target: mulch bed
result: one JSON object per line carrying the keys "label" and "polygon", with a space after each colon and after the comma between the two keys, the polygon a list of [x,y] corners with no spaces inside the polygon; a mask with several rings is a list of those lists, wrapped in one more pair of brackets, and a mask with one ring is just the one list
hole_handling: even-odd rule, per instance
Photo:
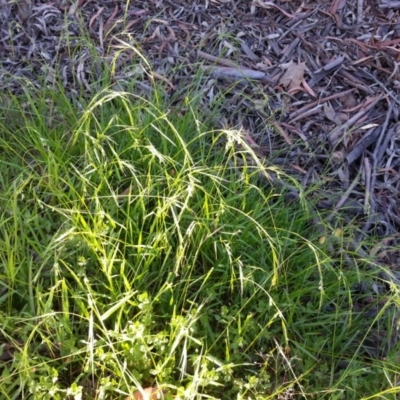
{"label": "mulch bed", "polygon": [[[140,73],[132,60],[140,56],[127,43],[143,53],[152,65],[138,82],[138,91],[151,91],[153,80],[163,85],[173,99],[180,100],[200,69],[206,73],[198,89],[203,93],[202,104],[205,110],[211,108],[214,101],[223,97],[224,119],[216,122],[216,128],[233,127],[243,129],[243,139],[271,166],[277,166],[302,185],[308,199],[317,202],[319,213],[336,228],[334,236],[321,232],[321,238],[338,236],[347,224],[354,228],[352,237],[340,237],[340,247],[332,243],[330,250],[335,255],[349,251],[357,253],[367,268],[378,268],[379,264],[368,264],[370,256],[391,270],[379,273],[382,280],[400,284],[399,230],[400,226],[400,128],[399,124],[400,104],[398,93],[400,86],[400,1],[380,0],[251,1],[243,0],[163,0],[131,1],[78,0],[71,2],[59,0],[40,1],[20,0],[16,3],[0,0],[0,91],[20,92],[24,85],[51,85],[60,75],[64,86],[71,95],[93,92],[93,83],[100,78],[99,55],[103,62],[110,62],[117,53],[114,80],[118,88]],[[381,298],[388,289],[382,282],[365,291]],[[275,177],[275,181],[287,186],[293,197],[299,195],[289,184]],[[375,246],[369,248],[363,245],[368,237],[375,237]],[[95,46],[91,49],[83,39],[89,36]],[[350,269],[354,262],[347,256]]]}

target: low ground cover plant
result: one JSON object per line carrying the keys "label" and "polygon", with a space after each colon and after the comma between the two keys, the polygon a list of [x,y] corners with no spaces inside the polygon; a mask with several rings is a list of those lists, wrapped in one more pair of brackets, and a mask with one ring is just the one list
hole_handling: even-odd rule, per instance
{"label": "low ground cover plant", "polygon": [[150,99],[106,88],[88,100],[75,103],[60,89],[42,89],[3,99],[0,114],[1,189],[0,204],[0,314],[1,326],[0,397],[6,399],[114,399],[163,398],[176,399],[272,399],[325,398],[329,399],[396,398],[399,373],[397,348],[384,355],[365,351],[375,323],[391,327],[399,296],[394,287],[386,300],[386,307],[370,320],[355,310],[353,296],[361,284],[373,284],[378,275],[354,257],[354,269],[341,257],[334,258],[327,250],[328,241],[340,247],[347,230],[327,227],[327,236],[322,240],[312,223],[313,206],[301,197],[288,203],[283,190],[260,184],[260,173],[267,177],[269,172],[243,140],[239,130],[213,130],[208,116],[201,113],[196,92],[182,100],[179,107],[172,108],[168,98],[157,88]]}

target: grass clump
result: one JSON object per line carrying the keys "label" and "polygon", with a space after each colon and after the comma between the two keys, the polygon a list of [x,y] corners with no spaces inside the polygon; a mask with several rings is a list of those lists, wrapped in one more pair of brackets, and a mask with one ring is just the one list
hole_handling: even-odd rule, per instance
{"label": "grass clump", "polygon": [[1,162],[0,233],[1,258],[0,333],[2,348],[0,397],[5,399],[28,398],[63,399],[67,398],[138,399],[143,391],[160,388],[165,399],[233,399],[314,398],[357,399],[384,391],[386,398],[395,398],[398,370],[395,351],[387,360],[365,360],[358,336],[364,337],[368,324],[352,312],[351,295],[356,282],[375,279],[373,273],[347,270],[344,264],[328,256],[312,229],[310,210],[304,202],[287,204],[282,193],[258,185],[259,174],[269,170],[245,161],[255,157],[242,141],[239,131],[212,131],[204,124],[195,93],[173,111],[159,91],[149,100],[131,94],[104,90],[77,112],[62,92],[46,91],[14,98],[1,110],[0,141]]}

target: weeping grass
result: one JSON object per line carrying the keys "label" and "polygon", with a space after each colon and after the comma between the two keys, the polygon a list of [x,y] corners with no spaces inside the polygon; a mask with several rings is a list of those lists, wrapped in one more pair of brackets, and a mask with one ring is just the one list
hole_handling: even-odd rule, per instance
{"label": "weeping grass", "polygon": [[[160,88],[148,99],[128,92],[105,89],[77,108],[60,87],[8,97],[0,109],[0,151],[1,155],[0,234],[1,257],[0,282],[0,337],[3,351],[0,366],[0,397],[6,399],[143,399],[150,389],[167,399],[286,399],[309,398],[344,399],[376,398],[395,399],[398,394],[399,366],[396,349],[384,359],[368,359],[361,348],[371,323],[353,313],[352,294],[357,283],[375,280],[376,274],[361,267],[351,270],[343,260],[331,258],[312,224],[312,204],[301,198],[289,203],[281,190],[260,184],[259,174],[269,175],[268,167],[261,164],[236,130],[212,130],[195,91],[173,110]],[[393,292],[388,306],[398,305],[398,293]],[[325,241],[339,240],[333,231]]]}

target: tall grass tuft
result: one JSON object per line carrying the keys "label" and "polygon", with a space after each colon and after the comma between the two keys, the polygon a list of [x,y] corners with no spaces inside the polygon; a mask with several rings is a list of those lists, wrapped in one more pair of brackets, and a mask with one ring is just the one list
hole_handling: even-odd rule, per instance
{"label": "tall grass tuft", "polygon": [[[310,398],[349,399],[372,398],[396,398],[399,375],[398,353],[394,351],[384,360],[366,358],[361,345],[370,326],[353,312],[351,293],[357,283],[374,277],[372,272],[348,269],[345,263],[328,255],[311,222],[312,205],[302,201],[287,203],[283,190],[259,185],[259,176],[270,172],[245,144],[239,131],[212,129],[200,106],[200,97],[194,92],[173,109],[161,89],[148,98],[122,91],[102,90],[78,109],[60,88],[27,93],[3,103],[0,113],[1,194],[0,199],[0,338],[2,346],[0,369],[0,397],[6,399],[120,399],[144,398],[151,391],[169,399],[279,399]],[[398,292],[389,301],[398,305]]]}

